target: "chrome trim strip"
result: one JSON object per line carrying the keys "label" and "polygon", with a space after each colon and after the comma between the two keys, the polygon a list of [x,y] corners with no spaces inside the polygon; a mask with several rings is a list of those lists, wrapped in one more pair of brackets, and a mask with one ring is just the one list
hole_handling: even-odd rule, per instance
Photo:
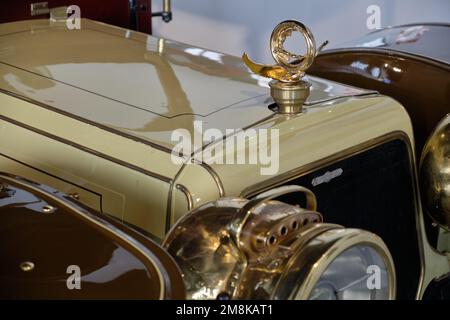
{"label": "chrome trim strip", "polygon": [[[172,181],[169,189],[168,202],[166,208],[166,223],[165,227],[166,233],[170,230],[171,226],[173,189],[174,187],[185,193],[188,200],[188,206],[188,210],[191,210],[194,206],[193,198],[191,192],[184,186],[180,184],[175,184],[175,182],[188,164],[189,160],[185,162],[175,176]],[[196,164],[204,168],[212,177],[218,188],[219,193],[219,197],[223,197],[225,194],[223,184],[218,175],[214,170],[214,169],[207,164],[203,162],[195,162],[194,159],[191,159],[192,163]],[[182,190],[183,187],[186,190]]]}
{"label": "chrome trim strip", "polygon": [[180,169],[176,174],[173,179],[170,183],[168,195],[167,200],[166,210],[165,231],[166,235],[170,229],[171,225],[172,207],[172,201],[174,184],[184,169],[187,163],[183,163]]}
{"label": "chrome trim strip", "polygon": [[170,184],[169,189],[167,200],[166,208],[165,227],[165,235],[170,230],[171,222],[172,205],[173,187],[174,185],[173,180]]}
{"label": "chrome trim strip", "polygon": [[184,185],[180,184],[176,184],[176,189],[181,191],[186,196],[188,207],[188,211],[190,211],[193,207],[193,198],[191,193],[190,192]]}
{"label": "chrome trim strip", "polygon": [[199,164],[201,166],[211,175],[215,182],[218,188],[219,193],[219,197],[221,197],[225,196],[225,190],[222,182],[219,176],[211,166],[204,162],[203,162]]}

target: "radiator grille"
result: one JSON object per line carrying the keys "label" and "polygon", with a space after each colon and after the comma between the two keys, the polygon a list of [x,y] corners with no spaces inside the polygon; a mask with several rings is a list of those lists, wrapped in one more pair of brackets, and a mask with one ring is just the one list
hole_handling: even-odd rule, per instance
{"label": "radiator grille", "polygon": [[[416,228],[416,209],[414,179],[410,163],[409,145],[401,139],[389,141],[360,153],[336,162],[285,183],[301,185],[311,189],[317,196],[319,212],[323,214],[325,222],[336,223],[348,227],[360,228],[371,231],[380,236],[385,242],[393,257],[397,273],[397,299],[414,299],[420,278],[420,258]],[[279,199],[291,203],[298,203],[298,199],[288,196]]]}

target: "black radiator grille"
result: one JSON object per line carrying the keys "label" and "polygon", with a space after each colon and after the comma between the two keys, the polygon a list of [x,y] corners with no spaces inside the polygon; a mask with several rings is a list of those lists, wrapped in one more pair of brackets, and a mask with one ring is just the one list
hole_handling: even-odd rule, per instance
{"label": "black radiator grille", "polygon": [[[393,257],[397,274],[397,299],[414,299],[420,278],[420,258],[418,246],[418,236],[416,230],[416,210],[414,180],[410,167],[410,156],[408,150],[408,145],[405,141],[398,139],[389,141],[365,151],[334,163],[290,181],[285,184],[297,184],[309,188],[316,194],[318,202],[318,209],[323,215],[325,222],[336,223],[348,227],[361,228],[373,232],[381,237],[388,247]],[[290,203],[299,202],[288,196],[281,199]],[[333,178],[327,183],[326,176]]]}

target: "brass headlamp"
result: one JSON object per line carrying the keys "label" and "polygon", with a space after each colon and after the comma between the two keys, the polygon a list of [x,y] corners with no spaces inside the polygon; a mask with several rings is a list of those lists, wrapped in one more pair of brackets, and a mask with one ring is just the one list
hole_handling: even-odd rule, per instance
{"label": "brass headlamp", "polygon": [[[298,186],[283,186],[266,192],[251,200],[239,198],[224,198],[207,203],[192,211],[178,221],[169,233],[163,245],[174,257],[182,271],[189,299],[321,299],[325,298],[348,299],[391,299],[395,297],[395,272],[393,262],[388,250],[381,239],[369,232],[357,229],[346,229],[339,225],[323,223],[321,214],[316,211],[316,200],[314,194],[308,189]],[[290,193],[304,194],[306,201],[305,208],[284,203],[274,199]],[[367,287],[367,282],[372,275],[367,273],[367,269],[372,265],[379,269],[378,287]]]}
{"label": "brass headlamp", "polygon": [[429,138],[423,150],[421,159],[420,172],[420,182],[422,199],[425,209],[435,222],[444,228],[450,231],[450,113],[443,118]]}

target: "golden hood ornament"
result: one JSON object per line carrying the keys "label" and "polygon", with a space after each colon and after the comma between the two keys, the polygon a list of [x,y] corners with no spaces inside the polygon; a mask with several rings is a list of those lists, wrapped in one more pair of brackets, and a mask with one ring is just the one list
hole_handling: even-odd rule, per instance
{"label": "golden hood ornament", "polygon": [[[272,56],[277,64],[275,65],[266,65],[257,63],[251,60],[245,52],[242,57],[244,62],[250,70],[259,75],[273,79],[269,84],[271,90],[271,94],[278,106],[278,112],[290,114],[301,112],[303,103],[309,95],[310,89],[310,83],[306,81],[301,80],[304,76],[306,71],[312,64],[316,55],[329,42],[325,42],[317,49],[314,37],[310,30],[303,24],[297,21],[291,20],[287,20],[277,25],[271,34],[270,45]],[[307,50],[305,55],[296,54],[288,51],[283,47],[286,40],[295,31],[299,32],[304,37],[307,46]]]}

